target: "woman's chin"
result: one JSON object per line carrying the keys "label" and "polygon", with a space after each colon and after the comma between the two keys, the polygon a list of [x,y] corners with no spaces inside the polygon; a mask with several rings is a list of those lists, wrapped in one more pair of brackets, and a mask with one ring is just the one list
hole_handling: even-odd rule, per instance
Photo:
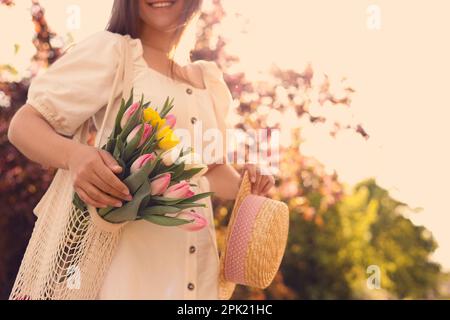
{"label": "woman's chin", "polygon": [[173,32],[175,29],[176,24],[172,22],[171,24],[170,21],[154,21],[158,19],[154,19],[153,18],[152,23],[147,24],[148,27],[159,32]]}
{"label": "woman's chin", "polygon": [[170,7],[158,8],[154,8],[146,3],[148,3],[157,0],[148,0],[143,7],[141,5],[140,16],[142,21],[146,24],[153,29],[163,32],[173,31],[179,19],[181,13],[181,9],[174,5]]}

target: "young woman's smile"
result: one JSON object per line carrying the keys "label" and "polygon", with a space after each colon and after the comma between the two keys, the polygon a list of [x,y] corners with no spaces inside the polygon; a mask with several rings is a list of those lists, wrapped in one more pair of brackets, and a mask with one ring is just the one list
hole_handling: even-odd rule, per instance
{"label": "young woman's smile", "polygon": [[149,6],[156,9],[170,8],[171,7],[175,4],[176,0],[171,1],[159,0],[155,1],[149,0],[150,1],[146,1]]}

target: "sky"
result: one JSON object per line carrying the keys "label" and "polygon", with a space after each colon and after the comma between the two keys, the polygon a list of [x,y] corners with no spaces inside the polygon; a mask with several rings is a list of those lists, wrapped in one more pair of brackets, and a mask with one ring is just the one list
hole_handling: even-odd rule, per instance
{"label": "sky", "polygon": [[[321,128],[310,128],[302,133],[306,139],[301,151],[320,159],[330,170],[337,170],[342,180],[350,185],[368,177],[375,177],[380,185],[388,189],[394,197],[415,207],[423,207],[422,213],[405,213],[417,224],[426,226],[440,244],[434,258],[450,270],[450,234],[447,230],[450,220],[448,198],[450,175],[450,156],[448,138],[450,134],[450,97],[448,91],[450,68],[450,47],[446,42],[450,28],[450,2],[446,0],[425,1],[391,0],[310,0],[277,0],[275,6],[273,1],[261,0],[233,1],[227,0],[223,3],[229,14],[223,25],[223,33],[231,38],[230,51],[237,52],[248,74],[256,74],[274,62],[280,66],[302,70],[310,61],[317,75],[328,74],[333,81],[345,77],[356,91],[352,105],[354,115],[369,133],[371,137],[368,142],[352,134],[344,133],[333,139],[324,134]],[[47,19],[54,30],[63,35],[71,32],[77,41],[106,26],[112,0],[41,0],[47,11]],[[2,44],[0,63],[11,63],[19,69],[25,68],[33,51],[31,44],[32,29],[28,11],[30,1],[19,0],[13,9],[0,7],[0,25]],[[236,19],[248,19],[245,34],[238,34]],[[18,54],[14,54],[14,43],[23,45]],[[18,26],[14,28],[14,32],[7,32],[9,26]]]}

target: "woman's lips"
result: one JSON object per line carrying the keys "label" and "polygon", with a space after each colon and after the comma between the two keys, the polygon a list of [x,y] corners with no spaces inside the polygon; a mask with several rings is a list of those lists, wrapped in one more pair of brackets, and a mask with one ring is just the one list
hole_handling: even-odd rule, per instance
{"label": "woman's lips", "polygon": [[151,6],[153,8],[157,9],[164,8],[168,8],[174,5],[175,1],[172,1],[162,0],[160,1],[148,1],[147,4]]}

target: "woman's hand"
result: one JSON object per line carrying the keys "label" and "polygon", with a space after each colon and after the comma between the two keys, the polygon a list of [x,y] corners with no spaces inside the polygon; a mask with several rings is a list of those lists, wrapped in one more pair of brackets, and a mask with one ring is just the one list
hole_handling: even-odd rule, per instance
{"label": "woman's hand", "polygon": [[132,197],[129,193],[128,187],[114,174],[121,172],[122,168],[113,157],[110,153],[104,150],[99,150],[90,146],[80,144],[70,153],[67,165],[72,177],[75,191],[84,202],[97,208],[104,208],[108,206],[121,207],[123,200],[130,201]]}
{"label": "woman's hand", "polygon": [[[128,188],[114,173],[120,173],[122,169],[108,152],[83,144],[58,134],[38,110],[27,103],[17,111],[10,123],[8,131],[8,139],[15,146],[29,159],[47,167],[61,168],[65,170],[69,170],[75,190],[84,202],[98,208],[108,205],[115,206],[120,204],[122,200],[130,201],[132,197],[128,194]],[[30,137],[39,137],[39,139],[30,139]]]}
{"label": "woman's hand", "polygon": [[249,173],[249,177],[252,184],[252,193],[254,194],[263,196],[266,195],[275,184],[275,180],[273,176],[262,172],[261,168],[255,164],[245,164],[245,168]]}

